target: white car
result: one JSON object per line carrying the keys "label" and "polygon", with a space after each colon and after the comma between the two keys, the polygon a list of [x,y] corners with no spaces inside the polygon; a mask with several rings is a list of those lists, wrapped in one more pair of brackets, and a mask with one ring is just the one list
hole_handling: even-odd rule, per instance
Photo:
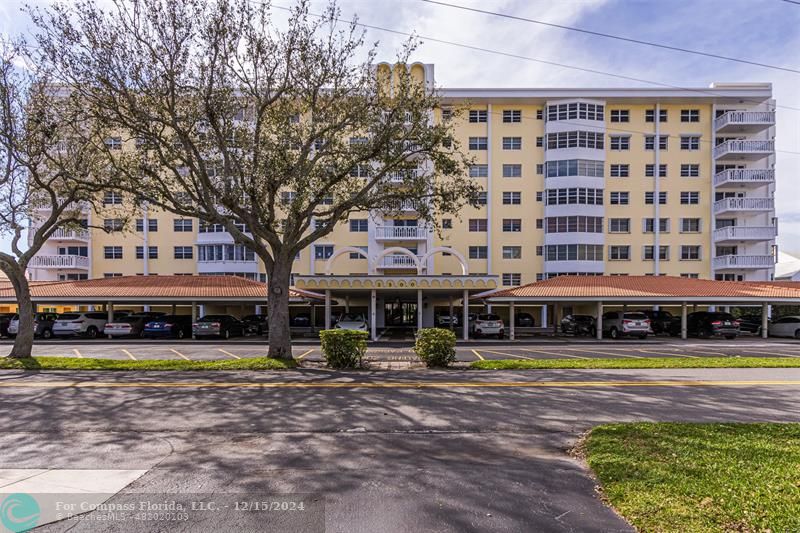
{"label": "white car", "polygon": [[72,312],[58,315],[53,325],[53,335],[57,337],[84,336],[91,338],[97,338],[103,331],[107,322],[108,315],[104,312]]}
{"label": "white car", "polygon": [[768,328],[769,336],[782,337],[792,337],[800,340],[800,316],[786,316],[777,319],[771,322]]}
{"label": "white car", "polygon": [[602,323],[603,335],[609,335],[612,339],[616,339],[622,336],[636,336],[643,340],[652,332],[650,320],[644,313],[638,312],[624,312],[613,311],[603,314],[602,319]]}
{"label": "white car", "polygon": [[363,331],[367,331],[368,327],[367,323],[363,315],[354,315],[345,313],[339,317],[333,329],[342,329]]}
{"label": "white car", "polygon": [[469,328],[474,337],[479,337],[483,335],[495,335],[501,339],[504,337],[504,323],[500,316],[495,314],[478,314],[471,320]]}

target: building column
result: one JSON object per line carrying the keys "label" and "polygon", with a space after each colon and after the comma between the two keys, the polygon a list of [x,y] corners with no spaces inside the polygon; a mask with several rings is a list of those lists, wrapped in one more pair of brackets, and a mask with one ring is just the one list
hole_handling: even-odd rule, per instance
{"label": "building column", "polygon": [[316,324],[316,307],[313,303],[310,306],[311,311],[310,312],[310,326],[312,330],[312,332],[315,328]]}
{"label": "building column", "polygon": [[560,303],[554,303],[553,308],[553,318],[552,316],[553,322],[553,336],[557,336],[559,332],[559,317],[561,309]]}
{"label": "building column", "polygon": [[172,304],[171,309],[171,313],[172,315],[176,315],[177,313],[177,306],[176,304]]}
{"label": "building column", "polygon": [[602,318],[603,312],[603,302],[599,300],[596,304],[596,339],[601,341],[603,334],[603,322]]}
{"label": "building column", "polygon": [[512,300],[509,305],[509,340],[515,340],[515,304]]}
{"label": "building column", "polygon": [[449,296],[449,329],[452,331],[454,328],[454,306],[453,297],[451,293]]}
{"label": "building column", "polygon": [[469,293],[468,289],[463,291],[462,320],[462,336],[464,340],[468,340],[469,336]]}
{"label": "building column", "polygon": [[348,313],[350,312],[350,297],[348,293],[346,296],[345,294],[345,312]]}
{"label": "building column", "polygon": [[761,330],[761,337],[764,339],[768,338],[768,332],[769,304],[765,301],[762,305]]}
{"label": "building column", "polygon": [[545,328],[547,327],[548,319],[548,308],[547,304],[543,304],[541,307],[540,312],[540,327]]}
{"label": "building column", "polygon": [[376,290],[372,288],[370,296],[370,322],[371,338],[373,341],[377,341],[376,322],[376,309],[377,303],[376,294]]}
{"label": "building column", "polygon": [[681,331],[680,333],[681,339],[686,340],[688,335],[687,328],[687,305],[684,301],[681,306]]}
{"label": "building column", "polygon": [[107,310],[107,321],[112,323],[113,319],[113,315],[114,307],[113,302],[109,301],[106,306]]}
{"label": "building column", "polygon": [[197,314],[197,302],[192,301],[194,302],[191,302],[191,316],[192,322],[196,322],[197,318],[198,318]]}
{"label": "building column", "polygon": [[205,315],[206,313],[205,308],[205,304],[199,304],[199,309],[198,313],[200,317],[206,316]]}
{"label": "building column", "polygon": [[490,314],[492,313],[493,309],[492,304],[487,304],[486,307],[486,312]]}
{"label": "building column", "polygon": [[325,301],[324,326],[326,330],[331,328],[331,291],[328,289],[326,289],[325,294]]}
{"label": "building column", "polygon": [[423,326],[423,296],[422,289],[417,289],[417,330],[421,330]]}

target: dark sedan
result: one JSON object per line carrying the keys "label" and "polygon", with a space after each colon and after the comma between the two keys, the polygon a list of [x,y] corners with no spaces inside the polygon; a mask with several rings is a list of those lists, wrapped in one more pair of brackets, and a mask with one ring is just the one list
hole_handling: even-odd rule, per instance
{"label": "dark sedan", "polygon": [[268,332],[268,316],[265,314],[253,314],[244,316],[241,320],[244,324],[246,333],[262,335]]}
{"label": "dark sedan", "polygon": [[[740,331],[739,322],[730,313],[718,312],[704,312],[689,313],[687,317],[687,335],[703,338],[707,338],[717,336],[721,336],[727,339],[733,339],[737,337]],[[680,317],[675,317],[670,326],[670,334],[674,336],[680,336],[681,330],[681,322]]]}
{"label": "dark sedan", "polygon": [[15,313],[0,313],[0,337],[4,337],[8,336],[8,327],[10,322],[15,315]]}
{"label": "dark sedan", "polygon": [[192,321],[190,315],[165,315],[149,321],[145,324],[144,331],[145,338],[152,338],[165,337],[181,339],[192,335]]}
{"label": "dark sedan", "polygon": [[572,314],[564,317],[561,321],[561,330],[563,334],[586,335],[595,335],[596,332],[595,317],[588,315],[582,315]]}
{"label": "dark sedan", "polygon": [[192,335],[196,338],[213,336],[220,337],[227,339],[234,336],[243,336],[245,331],[245,324],[238,319],[230,315],[206,315],[192,324]]}
{"label": "dark sedan", "polygon": [[515,313],[515,326],[520,327],[535,327],[535,322],[534,317],[529,313],[524,312],[522,313]]}
{"label": "dark sedan", "polygon": [[650,324],[654,334],[668,333],[674,317],[670,312],[661,310],[646,309],[639,312],[647,316],[650,320]]}

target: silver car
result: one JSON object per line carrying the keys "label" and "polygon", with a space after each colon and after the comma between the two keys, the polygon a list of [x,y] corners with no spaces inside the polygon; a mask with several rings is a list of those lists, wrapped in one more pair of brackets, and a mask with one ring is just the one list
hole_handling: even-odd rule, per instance
{"label": "silver car", "polygon": [[625,312],[613,311],[602,314],[602,324],[603,336],[608,335],[611,339],[616,339],[622,336],[636,336],[643,340],[652,332],[650,320],[644,313],[638,312]]}

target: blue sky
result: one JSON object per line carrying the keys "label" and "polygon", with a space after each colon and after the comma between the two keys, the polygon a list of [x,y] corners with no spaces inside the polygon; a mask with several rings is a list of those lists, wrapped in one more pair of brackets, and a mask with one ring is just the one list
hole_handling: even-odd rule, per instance
{"label": "blue sky", "polygon": [[[706,87],[712,82],[771,81],[779,105],[800,108],[800,74],[792,73],[638,45],[423,3],[419,0],[345,0],[339,3],[345,19],[357,14],[362,22],[436,38],[676,85]],[[777,65],[800,69],[800,5],[774,0],[519,0],[470,2],[466,0],[446,0],[453,3],[510,14]],[[415,54],[416,60],[435,64],[437,84],[447,87],[532,87],[637,85],[628,81],[424,41]],[[782,250],[800,256],[800,161],[800,154],[777,153],[778,190],[776,198],[779,221],[779,244]],[[800,111],[778,109],[777,150],[800,152]],[[20,12],[22,0],[4,0],[0,6],[0,32],[8,35],[27,31],[28,16]],[[391,60],[404,37],[369,29],[368,41],[380,41],[380,59]],[[320,12],[327,2],[313,0],[316,11]],[[29,5],[47,5],[44,0],[26,0]],[[276,5],[290,6],[290,0],[275,0]]]}

